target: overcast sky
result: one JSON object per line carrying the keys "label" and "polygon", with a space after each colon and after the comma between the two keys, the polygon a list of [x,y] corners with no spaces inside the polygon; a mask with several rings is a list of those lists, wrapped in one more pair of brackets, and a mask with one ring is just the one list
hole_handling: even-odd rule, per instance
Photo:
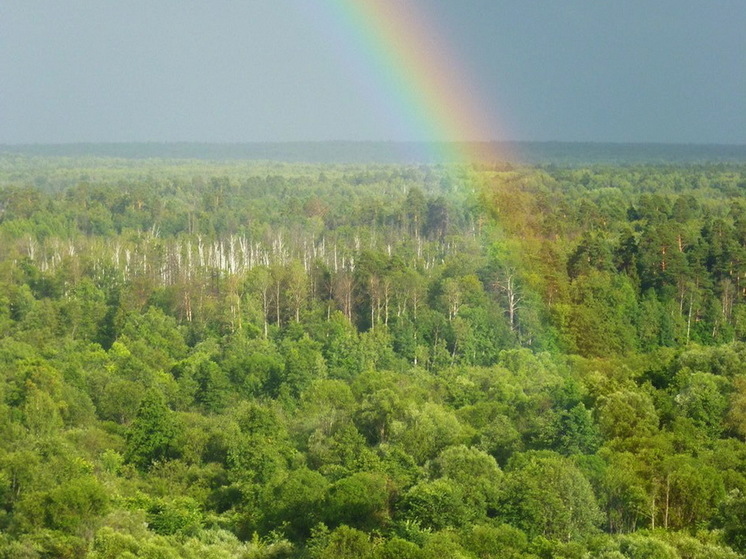
{"label": "overcast sky", "polygon": [[[0,143],[167,141],[227,142],[353,140],[428,140],[398,121],[396,101],[385,87],[364,86],[359,76],[370,62],[354,41],[340,39],[351,35],[330,5],[342,0],[0,0]],[[414,2],[436,22],[437,29],[485,102],[485,121],[501,123],[492,140],[724,143],[746,144],[746,0],[385,0]]]}

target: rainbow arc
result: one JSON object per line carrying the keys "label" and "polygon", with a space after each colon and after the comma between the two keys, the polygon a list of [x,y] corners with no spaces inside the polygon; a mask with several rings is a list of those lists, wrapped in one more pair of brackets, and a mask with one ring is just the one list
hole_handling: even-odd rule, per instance
{"label": "rainbow arc", "polygon": [[444,34],[419,3],[411,0],[330,0],[337,14],[347,28],[352,31],[351,35],[382,86],[382,93],[391,97],[414,139],[430,146],[432,159],[465,163],[507,157],[507,153],[496,153],[497,141],[501,139],[494,123],[494,110],[481,96],[477,86],[477,81],[467,74]]}

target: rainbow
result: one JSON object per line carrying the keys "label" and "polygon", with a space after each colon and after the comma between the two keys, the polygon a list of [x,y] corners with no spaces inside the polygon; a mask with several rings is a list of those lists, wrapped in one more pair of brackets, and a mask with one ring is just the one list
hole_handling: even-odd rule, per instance
{"label": "rainbow", "polygon": [[433,20],[413,0],[329,0],[333,17],[347,30],[346,41],[364,54],[367,71],[372,71],[379,90],[376,94],[385,96],[386,101],[372,100],[377,110],[391,112],[392,104],[406,132],[417,142],[426,142],[434,160],[467,163],[500,155],[493,152],[498,136],[494,120],[495,111],[482,99],[476,87],[477,81],[468,75]]}

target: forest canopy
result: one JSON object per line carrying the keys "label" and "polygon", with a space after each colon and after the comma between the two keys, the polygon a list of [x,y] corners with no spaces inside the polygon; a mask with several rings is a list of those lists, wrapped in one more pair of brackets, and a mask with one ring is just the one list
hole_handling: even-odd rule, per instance
{"label": "forest canopy", "polygon": [[470,558],[734,558],[746,555],[746,167],[740,163],[588,165],[472,165],[335,164],[53,157],[4,154],[0,164],[0,557],[125,558],[129,557]]}

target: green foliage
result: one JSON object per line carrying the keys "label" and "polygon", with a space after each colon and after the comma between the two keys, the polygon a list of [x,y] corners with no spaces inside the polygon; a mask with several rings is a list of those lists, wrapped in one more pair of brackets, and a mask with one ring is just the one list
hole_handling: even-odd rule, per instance
{"label": "green foliage", "polygon": [[745,552],[746,436],[746,206],[739,197],[745,181],[743,165],[509,168],[497,167],[320,166],[299,164],[29,159],[0,156],[0,505],[0,557],[359,558],[734,558]]}
{"label": "green foliage", "polygon": [[598,449],[600,437],[599,431],[590,412],[584,405],[580,403],[568,410],[560,410],[553,414],[540,434],[539,439],[543,445],[564,455],[593,454]]}
{"label": "green foliage", "polygon": [[158,499],[149,506],[147,519],[149,528],[156,533],[162,535],[172,535],[176,534],[191,535],[197,534],[204,521],[198,503],[189,497],[182,497],[171,500]]}
{"label": "green foliage", "polygon": [[381,547],[377,549],[375,555],[376,559],[420,559],[422,552],[416,544],[397,537],[393,537],[385,542]]}
{"label": "green foliage", "polygon": [[631,559],[677,559],[678,555],[674,547],[669,544],[654,537],[642,535],[633,535],[620,538],[620,550],[625,556]]}
{"label": "green foliage", "polygon": [[51,528],[65,532],[76,532],[87,525],[106,511],[109,500],[105,489],[96,479],[82,477],[63,484],[49,491],[42,499],[42,516],[45,525]]}
{"label": "green foliage", "polygon": [[511,460],[505,482],[505,490],[502,497],[501,513],[504,518],[531,536],[541,536],[566,542],[590,534],[603,520],[590,484],[582,472],[566,459],[550,453],[527,453],[514,456]]}
{"label": "green foliage", "polygon": [[448,479],[436,479],[438,480],[421,482],[413,487],[404,495],[400,506],[404,518],[409,520],[418,522],[423,528],[435,530],[460,526],[477,519],[477,512],[470,508],[465,501],[463,488],[455,482]]}
{"label": "green foliage", "polygon": [[658,419],[656,410],[649,396],[643,392],[626,390],[612,393],[602,399],[599,406],[599,421],[602,432],[607,439],[621,439],[652,436],[658,428]]}
{"label": "green foliage", "polygon": [[326,508],[327,519],[330,524],[336,524],[340,523],[368,530],[385,527],[389,519],[389,502],[391,498],[388,478],[378,473],[359,472],[339,480],[330,487]]}
{"label": "green foliage", "polygon": [[178,432],[179,426],[174,414],[167,406],[161,393],[151,389],[145,395],[141,402],[136,416],[126,434],[126,445],[125,460],[133,464],[141,470],[146,470],[157,461],[177,457],[177,450],[174,445]]}
{"label": "green foliage", "polygon": [[746,497],[739,491],[734,491],[721,503],[720,522],[723,528],[723,540],[735,550],[741,553],[746,553]]}
{"label": "green foliage", "polygon": [[367,535],[363,532],[343,525],[333,531],[328,537],[328,544],[322,549],[318,555],[318,559],[366,559],[372,556],[372,546]]}
{"label": "green foliage", "polygon": [[289,472],[286,477],[268,492],[264,506],[268,531],[284,523],[289,536],[295,539],[303,539],[309,537],[313,528],[322,518],[330,483],[320,473],[303,468]]}
{"label": "green foliage", "polygon": [[489,525],[476,525],[465,531],[461,539],[463,547],[481,559],[503,558],[508,559],[519,559],[527,556],[528,540],[525,533],[518,529],[508,525],[493,526]]}

